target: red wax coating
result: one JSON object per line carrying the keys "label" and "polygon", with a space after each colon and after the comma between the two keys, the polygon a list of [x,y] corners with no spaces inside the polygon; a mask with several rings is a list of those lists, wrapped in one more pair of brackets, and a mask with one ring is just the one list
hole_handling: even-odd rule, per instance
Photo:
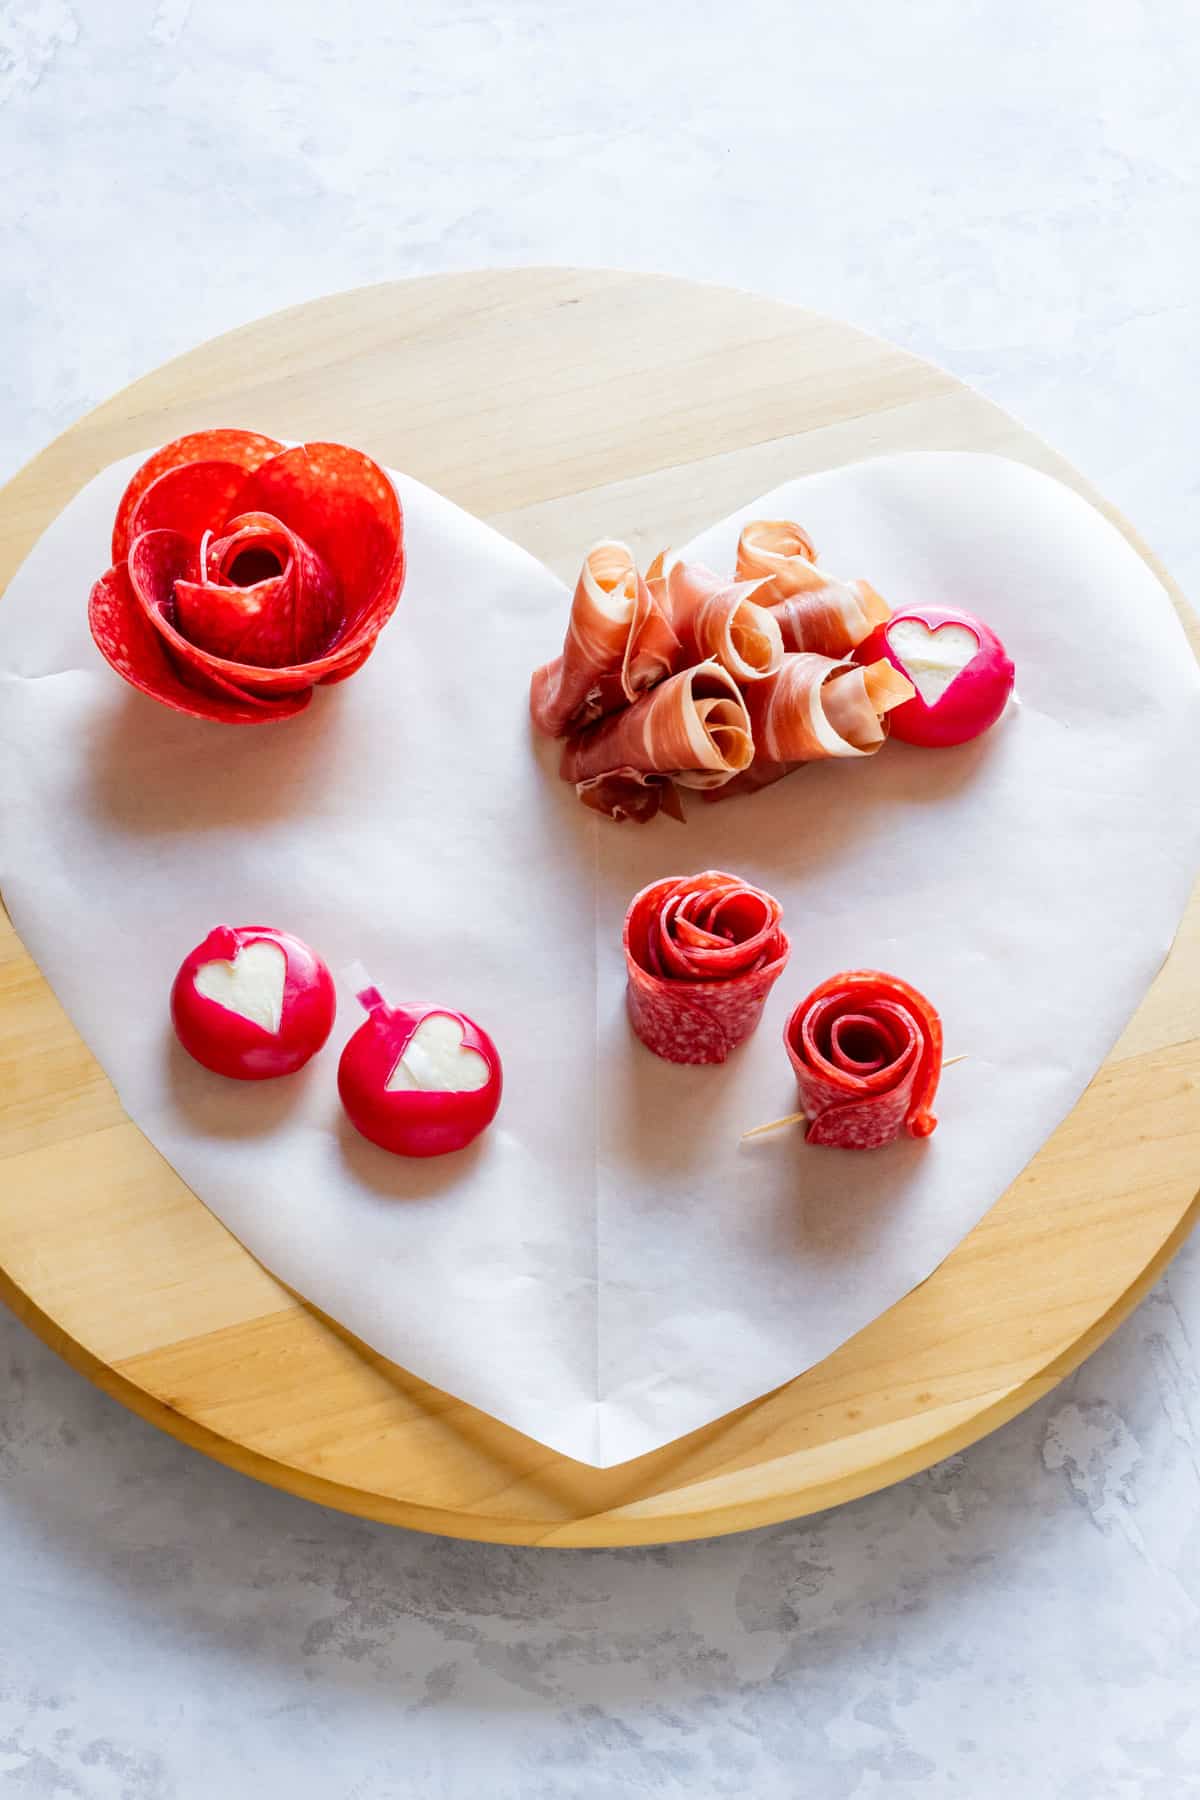
{"label": "red wax coating", "polygon": [[[389,1008],[376,988],[367,988],[357,996],[369,1016],[344,1046],[338,1069],[338,1091],[349,1118],[362,1135],[385,1150],[408,1157],[438,1156],[465,1148],[492,1122],[500,1105],[503,1082],[501,1059],[492,1039],[475,1021],[451,1008],[428,1003]],[[458,1027],[460,1046],[482,1057],[488,1069],[485,1085],[469,1090],[387,1087],[422,1023],[435,1015],[451,1020]]]}
{"label": "red wax coating", "polygon": [[341,682],[363,665],[398,601],[405,574],[403,517],[398,496],[386,472],[364,453],[343,445],[317,442],[286,448],[273,439],[242,430],[196,432],[162,447],[134,474],[120,503],[113,534],[113,566],[93,587],[88,611],[93,640],[111,666],[139,691],[191,716],[244,724],[291,717],[307,703],[315,684]]}
{"label": "red wax coating", "polygon": [[690,877],[672,877],[653,883],[635,896],[625,919],[624,940],[627,968],[627,1006],[638,1038],[654,1053],[673,1062],[701,1064],[721,1063],[757,1027],[767,995],[786,964],[790,945],[782,929],[780,904],[770,895],[725,872],[712,869]]}
{"label": "red wax coating", "polygon": [[807,1142],[847,1149],[872,1149],[893,1141],[904,1131],[916,1139],[930,1135],[938,1123],[931,1110],[942,1067],[942,1030],[939,1016],[925,996],[899,978],[876,970],[855,970],[834,975],[816,987],[794,1010],[784,1031],[785,1043],[798,1086],[801,1107],[808,1119]]}
{"label": "red wax coating", "polygon": [[[304,1065],[326,1042],[335,1020],[336,1002],[334,983],[326,964],[308,945],[290,933],[266,926],[229,927],[221,924],[187,955],[175,976],[170,999],[171,1016],[179,1041],[194,1059],[218,1074],[240,1080],[263,1080],[293,1073]],[[258,941],[272,943],[283,953],[286,962],[279,1027],[275,1032],[199,991],[196,985],[197,972],[207,963],[235,963],[243,950]]]}
{"label": "red wax coating", "polygon": [[918,691],[911,699],[892,709],[888,716],[892,738],[924,747],[950,747],[977,737],[999,719],[1012,693],[1015,667],[999,637],[989,626],[969,613],[945,607],[917,605],[898,610],[854,650],[854,660],[865,665],[885,657],[902,673],[908,674],[907,666],[890,639],[895,627],[907,621],[916,621],[934,633],[945,625],[960,626],[974,635],[979,647],[973,658],[962,667],[935,702],[927,702]]}

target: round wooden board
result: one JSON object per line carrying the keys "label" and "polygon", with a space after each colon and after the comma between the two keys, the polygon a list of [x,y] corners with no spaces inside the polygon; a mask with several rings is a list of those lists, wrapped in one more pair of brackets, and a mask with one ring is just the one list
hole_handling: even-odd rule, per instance
{"label": "round wooden board", "polygon": [[[636,1462],[602,1472],[566,1460],[384,1361],[293,1297],[247,1254],[138,1133],[10,927],[0,942],[0,1294],[43,1338],[100,1386],[185,1441],[253,1476],[347,1511],[437,1532],[519,1543],[609,1545],[701,1537],[801,1515],[890,1484],[972,1441],[1042,1395],[1106,1336],[1147,1290],[1192,1225],[1200,1160],[1200,896],[1195,897],[1168,963],[1085,1098],[998,1204],[930,1279],[815,1369],[735,1414]],[[200,426],[237,423],[289,438],[340,438],[418,476],[572,577],[582,546],[614,531],[648,554],[790,476],[893,450],[939,447],[998,451],[1050,471],[1116,515],[1067,465],[995,407],[939,369],[844,325],[744,293],[631,274],[550,269],[454,275],[370,288],[300,306],[207,344],[139,381],[72,427],[0,492],[0,584],[84,481],[114,459]],[[1116,522],[1182,603],[1165,573],[1119,517]]]}

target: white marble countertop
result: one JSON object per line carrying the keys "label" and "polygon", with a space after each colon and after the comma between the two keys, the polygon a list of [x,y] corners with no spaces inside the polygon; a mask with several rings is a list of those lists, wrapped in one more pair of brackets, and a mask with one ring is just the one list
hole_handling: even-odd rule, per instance
{"label": "white marble countertop", "polygon": [[[1057,445],[1128,513],[1192,594],[1200,593],[1200,310],[1200,38],[1190,0],[1015,0],[1006,4],[677,0],[446,0],[238,3],[233,0],[0,0],[0,478],[83,410],[155,363],[247,318],[334,288],[440,268],[549,260],[655,267],[754,287],[843,316],[948,364]],[[167,1800],[284,1793],[296,1800],[605,1800],[619,1795],[894,1800],[1181,1800],[1200,1791],[1200,1361],[1200,1256],[1187,1250],[1136,1316],[1063,1388],[987,1441],[905,1485],[812,1521],[709,1544],[639,1552],[541,1553],[439,1541],[364,1524],[253,1485],[160,1435],[90,1388],[5,1314],[0,1326],[0,1792],[39,1799]]]}

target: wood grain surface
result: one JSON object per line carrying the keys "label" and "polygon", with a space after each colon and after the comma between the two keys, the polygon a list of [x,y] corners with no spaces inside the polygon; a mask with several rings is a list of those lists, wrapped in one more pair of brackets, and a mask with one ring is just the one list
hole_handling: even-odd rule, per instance
{"label": "wood grain surface", "polygon": [[[991,1212],[930,1279],[808,1374],[703,1430],[630,1464],[600,1472],[560,1457],[373,1354],[281,1287],[205,1209],[130,1122],[10,926],[0,934],[0,1296],[88,1378],[183,1440],[255,1477],[338,1508],[436,1532],[538,1545],[607,1545],[689,1538],[751,1527],[825,1507],[891,1483],[972,1441],[1040,1396],[1100,1342],[1146,1291],[1192,1225],[1200,1163],[1200,897],[1195,896],[1167,965],[1082,1102]],[[492,523],[569,577],[587,541],[616,531],[644,553],[678,540],[785,478],[884,452],[925,447],[996,450],[1057,474],[1112,517],[1182,603],[1170,580],[1126,524],[1061,460],[1002,412],[944,372],[847,326],[744,293],[643,275],[549,269],[455,275],[368,288],[300,306],[206,344],[131,386],[70,428],[0,491],[0,584],[79,487],[113,459],[205,425],[240,424],[288,438],[341,438],[418,477]]]}

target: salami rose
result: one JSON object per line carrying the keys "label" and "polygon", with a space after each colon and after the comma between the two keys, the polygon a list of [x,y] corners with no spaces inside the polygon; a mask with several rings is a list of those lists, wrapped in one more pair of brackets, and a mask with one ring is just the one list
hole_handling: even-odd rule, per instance
{"label": "salami rose", "polygon": [[314,684],[341,681],[362,665],[397,603],[405,574],[403,523],[397,492],[383,470],[362,452],[335,444],[312,443],[286,448],[274,439],[234,429],[192,433],[155,452],[132,478],[119,505],[112,540],[113,566],[93,587],[88,616],[94,640],[110,665],[134,687],[180,712],[230,722],[257,722],[291,716],[308,704]]}
{"label": "salami rose", "polygon": [[178,971],[171,992],[171,1015],[179,1041],[194,1059],[220,1075],[242,1080],[263,1080],[290,1074],[302,1067],[325,1043],[334,1023],[336,1000],[333,980],[323,960],[300,939],[274,927],[217,927],[187,955]]}
{"label": "salami rose", "polygon": [[690,877],[671,877],[651,884],[635,897],[626,916],[623,939],[627,966],[627,1007],[635,1032],[649,1050],[671,1062],[700,1064],[720,1063],[756,1029],[767,995],[786,964],[790,946],[781,926],[781,907],[773,897],[730,874],[713,869]]}
{"label": "salami rose", "polygon": [[932,1108],[942,1066],[942,1031],[939,1016],[927,999],[904,981],[879,971],[855,970],[833,976],[815,988],[793,1012],[785,1029],[785,1044],[796,1077],[802,1109],[807,1118],[806,1142],[845,1149],[872,1149],[893,1141],[904,1132],[917,1139],[931,1135],[937,1124]]}

